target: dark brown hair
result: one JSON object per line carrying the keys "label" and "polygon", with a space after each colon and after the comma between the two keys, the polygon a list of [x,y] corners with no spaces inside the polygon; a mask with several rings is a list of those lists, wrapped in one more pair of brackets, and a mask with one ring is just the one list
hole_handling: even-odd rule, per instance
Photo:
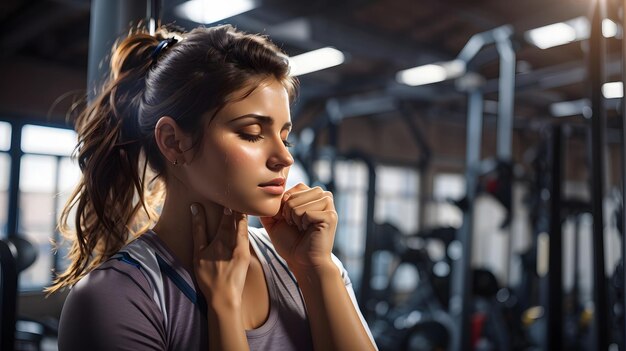
{"label": "dark brown hair", "polygon": [[[187,33],[169,31],[166,27],[161,27],[153,37],[141,26],[135,28],[112,48],[110,74],[100,94],[78,114],[74,125],[79,137],[75,152],[82,176],[64,208],[59,220],[59,229],[65,238],[73,241],[68,256],[71,262],[67,270],[59,275],[47,291],[52,292],[74,284],[86,274],[106,260],[129,241],[142,233],[154,223],[157,217],[157,209],[163,198],[165,162],[156,144],[154,129],[159,117],[171,116],[185,132],[192,133],[195,146],[201,141],[204,119],[211,118],[232,99],[235,92],[248,87],[248,95],[265,79],[272,78],[282,83],[292,99],[297,88],[297,81],[289,75],[289,65],[286,55],[264,36],[243,33],[228,25],[209,28],[199,27]],[[173,37],[179,41],[168,46],[153,61],[153,53],[161,41]],[[75,231],[68,225],[70,218],[74,219]]]}

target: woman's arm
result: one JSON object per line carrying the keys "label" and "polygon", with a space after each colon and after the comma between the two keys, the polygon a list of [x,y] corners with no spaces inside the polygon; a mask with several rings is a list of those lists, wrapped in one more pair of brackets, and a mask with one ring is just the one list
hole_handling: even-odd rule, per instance
{"label": "woman's arm", "polygon": [[243,214],[225,210],[217,232],[211,238],[207,237],[204,209],[198,204],[192,204],[191,208],[193,228],[194,254],[194,273],[199,286],[207,302],[209,349],[214,351],[243,350],[249,349],[241,312],[242,294],[250,258],[247,221],[247,217]]}
{"label": "woman's arm", "polygon": [[214,301],[208,306],[208,326],[209,330],[208,334],[209,350],[248,350],[248,344],[242,317],[241,308],[241,304],[237,304],[224,301]]}
{"label": "woman's arm", "polygon": [[320,350],[376,350],[363,325],[349,295],[337,266],[330,259],[328,263],[307,271],[294,271],[305,300],[315,349]]}
{"label": "woman's arm", "polygon": [[311,188],[301,183],[288,190],[283,196],[281,210],[273,217],[261,217],[261,221],[277,251],[285,260],[297,279],[304,298],[310,321],[311,331],[316,350],[375,350],[376,346],[371,340],[349,295],[338,268],[332,260],[332,248],[338,219],[336,213],[332,194],[317,187]]}

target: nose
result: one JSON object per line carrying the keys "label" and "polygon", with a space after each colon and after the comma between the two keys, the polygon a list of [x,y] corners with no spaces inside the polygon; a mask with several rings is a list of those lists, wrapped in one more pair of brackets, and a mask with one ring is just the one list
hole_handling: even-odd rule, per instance
{"label": "nose", "polygon": [[272,151],[267,164],[269,169],[275,170],[279,170],[283,168],[291,166],[294,162],[294,158],[289,151],[280,137],[278,137],[276,142],[273,144]]}

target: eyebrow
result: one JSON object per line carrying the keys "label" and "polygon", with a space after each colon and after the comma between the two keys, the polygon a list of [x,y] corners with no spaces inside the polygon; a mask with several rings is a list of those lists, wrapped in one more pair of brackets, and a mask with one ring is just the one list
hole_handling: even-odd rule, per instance
{"label": "eyebrow", "polygon": [[[247,114],[235,118],[230,121],[229,123],[231,123],[241,119],[248,118],[253,118],[259,121],[260,123],[268,125],[273,125],[274,123],[274,118],[268,116],[256,114]],[[292,128],[292,124],[291,122],[287,122],[283,125],[282,130],[286,129],[291,130]]]}

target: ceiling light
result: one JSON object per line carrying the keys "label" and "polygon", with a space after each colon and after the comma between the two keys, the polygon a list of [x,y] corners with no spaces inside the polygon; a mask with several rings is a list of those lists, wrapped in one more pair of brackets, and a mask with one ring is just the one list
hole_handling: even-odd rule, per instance
{"label": "ceiling light", "polygon": [[559,117],[574,116],[583,114],[585,107],[589,106],[589,99],[578,99],[580,100],[566,101],[552,103],[549,108],[551,113],[553,117]]}
{"label": "ceiling light", "polygon": [[414,86],[429,84],[434,83],[461,76],[465,73],[466,66],[464,61],[456,59],[452,61],[429,64],[412,68],[398,72],[396,76],[396,80],[401,83]]}
{"label": "ceiling light", "polygon": [[605,38],[611,38],[616,36],[618,32],[618,26],[616,23],[609,19],[604,19],[602,22],[602,33]]}
{"label": "ceiling light", "polygon": [[256,5],[254,0],[230,0],[226,1],[218,0],[190,0],[178,6],[174,10],[177,16],[199,23],[210,24],[248,11],[254,9]]}
{"label": "ceiling light", "polygon": [[342,64],[345,60],[344,54],[340,51],[331,47],[326,47],[324,48],[318,49],[295,56],[289,58],[290,70],[290,75],[297,76],[321,70]]}
{"label": "ceiling light", "polygon": [[602,93],[605,98],[609,99],[618,98],[622,98],[623,96],[623,86],[622,82],[611,82],[603,84],[602,89]]}
{"label": "ceiling light", "polygon": [[584,39],[589,37],[589,21],[584,17],[578,17],[570,20],[549,25],[530,30],[525,33],[526,39],[531,43],[542,49],[544,49],[569,43],[578,40]]}

